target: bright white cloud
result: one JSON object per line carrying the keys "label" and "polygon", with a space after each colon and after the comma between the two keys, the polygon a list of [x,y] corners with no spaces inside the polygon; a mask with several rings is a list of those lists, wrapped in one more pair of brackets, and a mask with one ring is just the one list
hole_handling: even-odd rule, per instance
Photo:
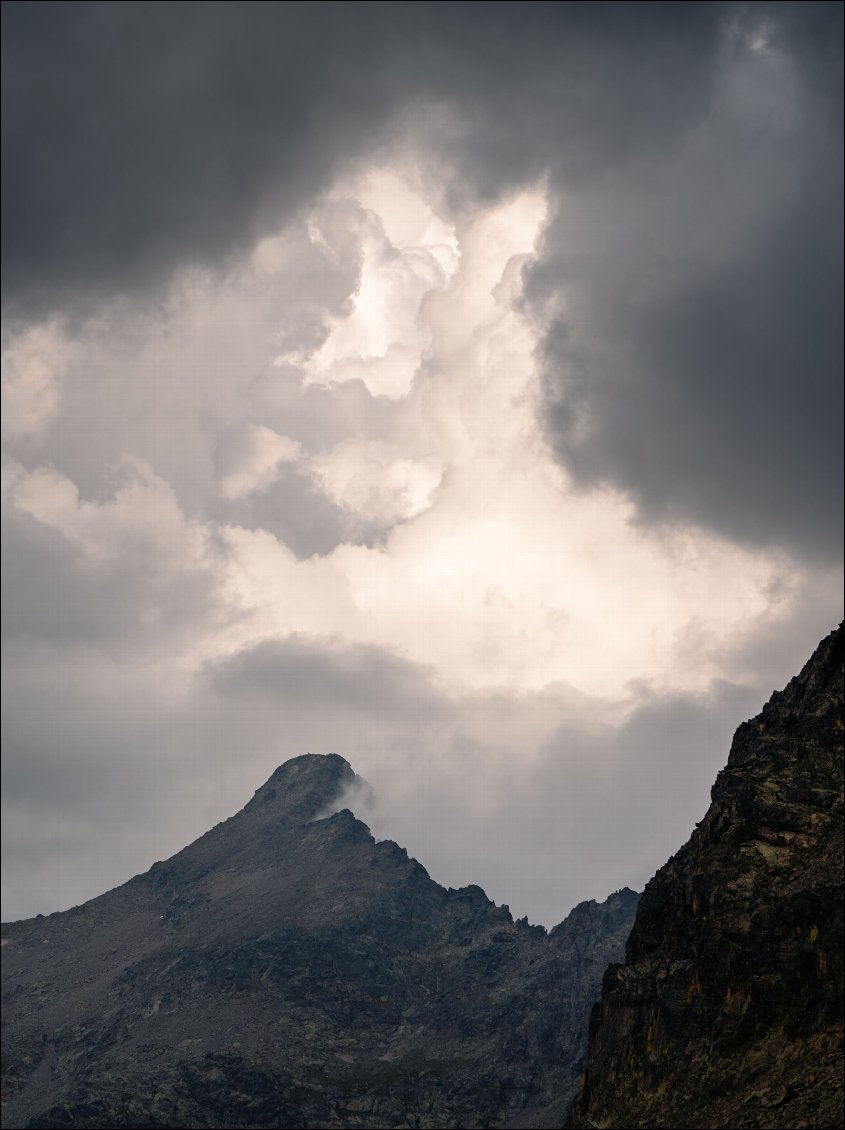
{"label": "bright white cloud", "polygon": [[414,461],[404,457],[397,448],[389,444],[346,439],[313,460],[312,469],[323,491],[340,506],[352,512],[365,521],[391,526],[420,514],[429,508],[442,475],[442,466],[436,457]]}
{"label": "bright white cloud", "polygon": [[425,190],[418,175],[407,166],[401,174],[390,166],[368,170],[349,186],[347,191],[368,211],[378,217],[388,239],[399,250],[423,250],[433,256],[450,279],[454,274],[460,257],[460,248],[454,226],[436,214],[425,197]]}
{"label": "bright white cloud", "polygon": [[[361,379],[373,395],[395,397],[406,395],[432,341],[421,308],[426,297],[446,289],[458,266],[459,252],[454,229],[434,215],[424,201],[395,173],[378,170],[348,189],[367,210],[363,226],[361,277],[349,314],[336,318],[324,345],[306,362],[305,369],[309,382],[328,385]],[[326,234],[318,228],[316,238],[326,241]]]}
{"label": "bright white cloud", "polygon": [[[148,389],[133,375],[110,396],[141,397],[124,430],[113,417],[125,480],[104,503],[84,498],[73,478],[46,463],[15,471],[14,505],[96,554],[119,554],[140,537],[154,540],[182,564],[200,561],[215,577],[224,612],[196,628],[190,662],[220,656],[258,640],[303,633],[383,647],[433,669],[453,688],[534,691],[561,681],[593,696],[624,696],[632,679],[675,691],[701,690],[723,673],[719,658],[762,619],[787,616],[803,580],[796,566],[782,557],[745,550],[698,529],[656,531],[633,524],[630,502],[612,491],[574,492],[544,442],[538,425],[537,328],[518,308],[522,271],[541,233],[548,208],[543,190],[524,193],[454,227],[437,217],[410,180],[379,168],[346,186],[313,214],[306,246],[290,231],[261,243],[247,268],[222,283],[196,277],[178,291],[163,332],[136,332],[139,373],[167,376]],[[235,505],[268,491],[288,466],[362,527],[382,531],[375,545],[342,540],[327,555],[301,560],[267,528],[190,513],[190,498],[205,465],[215,494]],[[361,262],[358,290],[328,318],[329,336],[302,368],[300,391],[275,409],[272,388],[291,384],[272,352],[277,309],[264,293],[294,295],[287,282],[304,264],[355,258]],[[53,329],[14,346],[19,372],[46,373],[45,350],[57,359],[67,348]],[[369,389],[367,413],[344,423],[339,439],[331,407],[355,372]],[[115,372],[101,354],[125,347],[125,336],[110,343],[99,325],[90,331],[91,369]],[[165,413],[186,451],[176,457],[158,441]],[[316,418],[306,399],[319,373],[328,381]],[[408,365],[381,379],[401,353]],[[254,376],[263,343],[263,375]],[[84,365],[86,342],[75,347]]]}
{"label": "bright white cloud", "polygon": [[[754,553],[695,528],[658,530],[634,524],[631,502],[609,490],[576,493],[546,446],[538,421],[537,327],[519,308],[522,274],[546,222],[546,195],[538,188],[458,222],[438,217],[413,176],[378,169],[340,187],[309,219],[263,241],[229,277],[185,277],[156,316],[112,311],[70,339],[49,326],[10,343],[9,395],[14,408],[4,464],[4,511],[21,547],[14,660],[9,666],[14,746],[39,782],[54,780],[60,810],[72,775],[58,748],[75,750],[87,782],[111,781],[107,804],[120,807],[124,781],[143,782],[146,750],[196,809],[164,808],[148,793],[149,826],[127,835],[139,868],[222,817],[279,761],[305,749],[343,752],[384,798],[377,829],[406,843],[447,882],[481,881],[517,909],[552,923],[574,900],[644,880],[698,815],[719,762],[732,694],[718,680],[781,680],[749,646],[774,625],[804,622],[809,592],[823,631],[838,612],[838,578],[762,551]],[[86,894],[96,813],[68,825],[49,850],[78,859],[66,889]],[[280,649],[243,702],[208,674],[243,665],[263,647]],[[693,751],[714,751],[691,768],[659,736],[667,718],[680,731],[689,716],[697,728]],[[298,553],[283,532],[289,518],[323,525],[325,551]],[[592,815],[601,808],[643,847],[635,862],[606,842]],[[655,807],[665,800],[675,816],[654,831]],[[559,860],[585,852],[570,881]],[[55,706],[41,712],[45,685]]]}
{"label": "bright white cloud", "polygon": [[[522,196],[477,218],[460,233],[460,265],[446,288],[431,290],[419,311],[417,294],[404,293],[409,326],[429,343],[426,370],[407,391],[409,411],[404,447],[427,453],[422,459],[408,458],[383,442],[351,437],[312,458],[311,470],[326,495],[364,520],[397,525],[379,546],[340,544],[323,563],[297,562],[265,538],[232,530],[227,536],[237,549],[229,569],[229,583],[241,601],[243,642],[296,631],[338,634],[356,643],[374,643],[436,668],[452,686],[479,688],[495,684],[527,691],[561,680],[592,694],[620,694],[633,678],[671,689],[701,689],[720,674],[718,651],[765,615],[785,614],[799,577],[787,561],[746,551],[694,528],[660,535],[632,524],[632,508],[623,497],[609,492],[573,493],[540,437],[536,415],[535,327],[513,307],[520,285],[520,271],[542,227],[546,207],[542,192]],[[385,331],[378,304],[360,304],[333,329],[328,344],[348,333],[372,340]],[[690,647],[690,634],[710,647]],[[391,301],[400,301],[388,278]]]}

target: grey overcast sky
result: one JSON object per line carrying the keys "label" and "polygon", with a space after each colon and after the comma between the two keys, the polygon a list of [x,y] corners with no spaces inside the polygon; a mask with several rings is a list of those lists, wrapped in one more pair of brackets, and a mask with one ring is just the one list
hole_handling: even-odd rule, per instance
{"label": "grey overcast sky", "polygon": [[350,801],[376,834],[399,840],[448,886],[476,882],[518,914],[552,926],[578,901],[644,883],[700,819],[735,727],[793,674],[842,615],[842,5],[802,3],[4,3],[3,8],[3,377],[4,919],[67,908],[147,869],[241,806],[280,762],[305,751],[342,753],[373,786],[374,801]]}

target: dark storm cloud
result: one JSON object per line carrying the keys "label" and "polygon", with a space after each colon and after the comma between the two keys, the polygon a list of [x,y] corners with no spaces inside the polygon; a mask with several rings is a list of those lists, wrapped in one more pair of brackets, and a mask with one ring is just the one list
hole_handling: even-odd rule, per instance
{"label": "dark storm cloud", "polygon": [[[740,542],[785,544],[802,555],[837,556],[841,544],[842,294],[842,188],[841,103],[838,89],[831,98],[828,53],[812,50],[821,15],[827,15],[829,42],[838,42],[839,4],[825,13],[813,8],[805,26],[791,9],[787,23],[768,25],[772,41],[755,51],[741,35],[724,49],[717,91],[706,114],[678,151],[667,151],[646,167],[632,166],[581,193],[563,194],[529,289],[537,306],[568,295],[568,307],[553,316],[544,347],[547,432],[565,464],[582,483],[608,481],[631,493],[646,521],[702,521]],[[787,31],[793,31],[798,50],[790,55]]]}
{"label": "dark storm cloud", "polygon": [[[300,370],[266,366],[276,351],[314,349],[353,294],[362,262],[353,206],[332,204],[323,216],[325,244],[288,229],[282,267],[245,283],[261,294],[254,309],[229,292],[214,305],[214,279],[193,305],[166,289],[181,266],[225,267],[316,199],[350,163],[388,162],[400,142],[414,143],[456,213],[546,176],[553,217],[527,283],[526,309],[542,326],[545,431],[577,483],[611,482],[634,498],[642,522],[702,522],[743,542],[785,543],[807,558],[831,553],[839,526],[841,223],[841,4],[463,3],[4,3],[4,304],[12,322],[96,311],[102,297],[133,300],[73,334],[80,348],[56,368],[54,412],[10,444],[27,482],[51,464],[80,498],[6,510],[4,824],[10,914],[50,911],[96,894],[180,847],[237,808],[280,762],[305,750],[342,752],[376,786],[381,824],[447,883],[481,882],[516,910],[552,924],[576,900],[642,881],[685,839],[727,750],[729,732],[797,669],[826,630],[829,579],[810,560],[794,610],[744,637],[744,651],[716,665],[729,678],[702,695],[639,696],[639,707],[616,727],[602,724],[618,703],[579,708],[558,685],[536,695],[446,694],[429,672],[385,650],[301,637],[261,644],[190,674],[194,647],[236,615],[221,594],[215,522],[273,531],[299,556],[379,536],[318,491],[308,461],[349,437],[404,442],[403,405],[372,397],[362,382],[303,390]],[[239,499],[219,499],[228,431],[264,425],[301,445],[303,460]],[[129,451],[155,470],[143,520],[132,497],[116,499],[109,469]],[[171,327],[187,307],[202,330],[182,339]],[[209,534],[208,550],[190,556],[195,521]]]}
{"label": "dark storm cloud", "polygon": [[4,5],[5,38],[4,159],[6,174],[3,232],[7,244],[4,292],[16,310],[61,305],[93,292],[96,296],[158,282],[165,273],[185,261],[213,261],[250,234],[264,208],[283,211],[311,196],[354,136],[357,143],[383,115],[377,80],[357,87],[350,80],[349,61],[368,62],[366,20],[338,21],[331,5],[84,3]]}
{"label": "dark storm cloud", "polygon": [[[19,313],[63,305],[82,296],[144,286],[184,261],[212,261],[314,194],[342,161],[378,141],[388,122],[403,118],[406,129],[426,132],[432,104],[453,103],[472,125],[452,136],[452,154],[475,190],[487,196],[563,162],[578,176],[679,126],[700,101],[719,16],[712,5],[450,4],[11,3],[4,5],[4,190],[5,297]],[[676,88],[672,99],[665,99],[665,82]]]}
{"label": "dark storm cloud", "polygon": [[208,675],[216,691],[225,697],[271,699],[278,704],[289,701],[311,704],[332,703],[336,709],[357,711],[391,717],[399,716],[410,722],[416,714],[427,719],[443,713],[444,702],[430,684],[431,672],[378,647],[346,644],[295,634],[285,639],[265,641],[238,653],[210,667]]}
{"label": "dark storm cloud", "polygon": [[[451,202],[460,207],[546,175],[559,208],[530,289],[535,308],[553,309],[574,286],[582,317],[580,329],[565,315],[552,318],[545,347],[546,429],[562,460],[581,482],[609,481],[632,494],[644,521],[700,521],[741,540],[830,555],[839,540],[841,373],[841,192],[840,163],[841,8],[840,4],[297,4],[6,4],[4,10],[4,297],[18,316],[81,308],[91,297],[143,291],[184,263],[215,264],[313,198],[346,161],[366,157],[400,130],[435,152]],[[754,70],[783,63],[774,81],[790,96],[738,123],[739,90],[726,111],[725,90],[746,82],[745,97],[756,98]],[[741,230],[702,214],[702,193],[727,214],[759,196],[761,221]],[[560,214],[579,193],[596,199],[580,209],[586,242],[578,248]],[[676,242],[681,220],[711,246],[708,253],[680,254]],[[704,182],[689,140],[703,129],[709,149]],[[662,193],[666,219],[640,217]]]}

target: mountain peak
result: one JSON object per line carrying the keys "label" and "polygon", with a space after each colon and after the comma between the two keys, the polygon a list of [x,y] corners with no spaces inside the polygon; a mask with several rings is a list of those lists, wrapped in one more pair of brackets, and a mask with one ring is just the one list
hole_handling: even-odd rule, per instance
{"label": "mountain peak", "polygon": [[274,810],[298,822],[307,822],[314,819],[336,802],[347,788],[360,779],[346,760],[336,753],[320,754],[306,753],[282,763],[256,792],[244,811],[269,804],[273,805]]}
{"label": "mountain peak", "polygon": [[207,1127],[334,1126],[338,1127],[559,1125],[575,1088],[586,1042],[586,1019],[608,962],[622,957],[635,906],[619,915],[597,906],[590,922],[574,921],[555,936],[513,921],[506,907],[496,907],[479,887],[447,891],[391,840],[378,843],[344,805],[348,789],[362,784],[343,757],[306,754],[281,764],[242,810],[151,871],[73,911],[4,927],[4,1000],[11,1002],[4,1029],[4,1074],[8,1100],[0,1116],[2,1127]]}
{"label": "mountain peak", "polygon": [[281,781],[291,779],[302,779],[306,777],[316,780],[335,780],[355,775],[348,761],[337,753],[315,754],[308,752],[283,762],[271,775],[269,781]]}

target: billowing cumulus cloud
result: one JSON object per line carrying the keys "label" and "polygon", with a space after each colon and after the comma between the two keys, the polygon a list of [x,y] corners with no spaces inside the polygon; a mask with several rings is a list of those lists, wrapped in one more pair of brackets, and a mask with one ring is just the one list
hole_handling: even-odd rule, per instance
{"label": "billowing cumulus cloud", "polygon": [[838,5],[490,5],[375,5],[23,5],[5,4],[9,129],[3,402],[5,916],[48,911],[91,896],[182,846],[245,800],[281,761],[302,751],[343,753],[374,786],[374,799],[353,798],[377,835],[399,839],[445,883],[480,882],[519,913],[552,924],[578,899],[645,882],[700,816],[733,729],[797,669],[841,613],[837,534],[839,201],[836,60],[829,48]]}
{"label": "billowing cumulus cloud", "polygon": [[[767,5],[495,5],[480,21],[474,4],[404,4],[387,14],[382,5],[194,5],[6,4],[4,296],[11,314],[90,309],[96,295],[146,294],[185,264],[216,266],[310,202],[344,167],[402,147],[422,155],[429,186],[459,209],[547,177],[556,214],[535,273],[531,299],[550,314],[546,340],[546,430],[568,469],[584,482],[609,482],[630,494],[643,521],[702,521],[734,538],[835,554],[842,531],[834,515],[842,494],[836,426],[841,407],[841,81],[841,5],[805,2]],[[438,265],[400,255],[370,266],[360,281],[358,301],[383,307],[366,343],[354,318],[311,357],[312,378],[362,380],[378,393],[405,390],[420,352],[414,333],[386,341],[408,307],[394,300]],[[390,195],[390,180],[368,184],[364,206]],[[419,222],[413,235],[421,245],[436,235]]]}

